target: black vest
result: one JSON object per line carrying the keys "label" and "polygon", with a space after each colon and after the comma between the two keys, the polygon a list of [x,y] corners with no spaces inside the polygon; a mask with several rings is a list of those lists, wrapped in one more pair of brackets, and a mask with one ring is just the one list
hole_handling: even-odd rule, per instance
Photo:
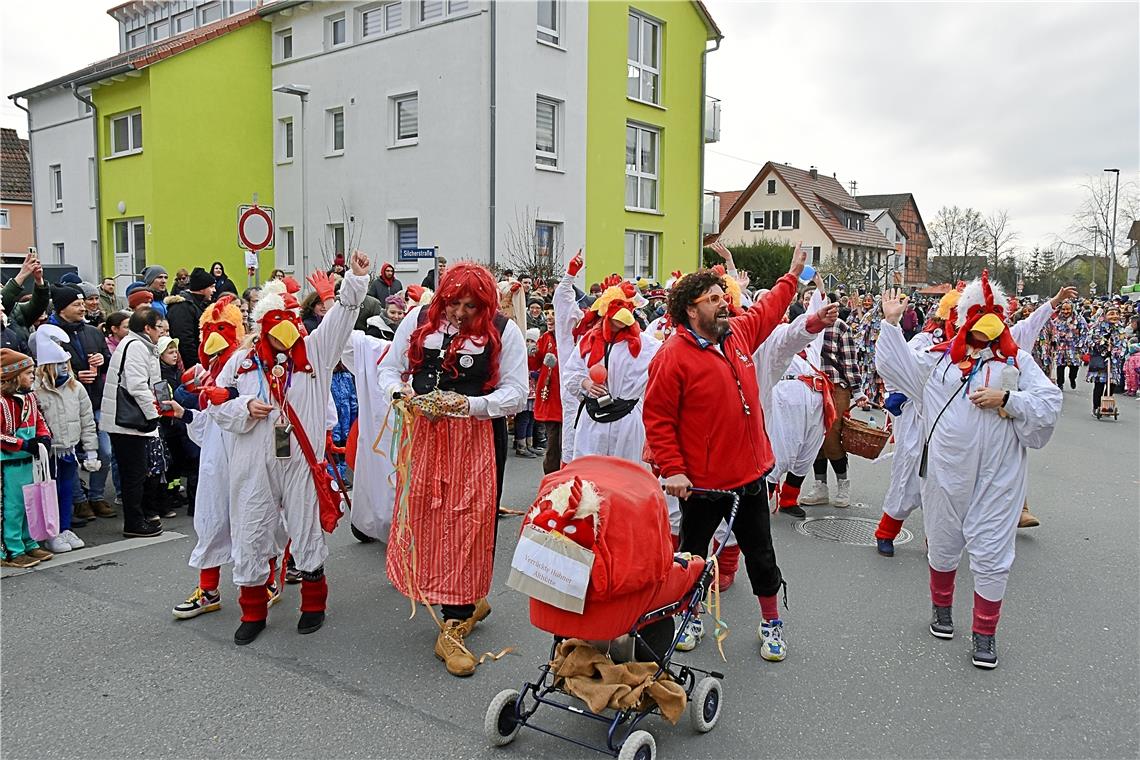
{"label": "black vest", "polygon": [[[418,396],[434,390],[451,391],[467,396],[483,396],[488,394],[483,388],[491,374],[489,351],[485,350],[478,354],[459,354],[455,368],[456,374],[441,368],[443,357],[452,339],[458,336],[445,335],[440,349],[429,349],[425,347],[423,351],[424,361],[411,378],[413,389]],[[497,313],[492,323],[498,331],[501,338],[507,323],[506,316]],[[427,318],[427,307],[420,310],[417,325],[423,325]]]}

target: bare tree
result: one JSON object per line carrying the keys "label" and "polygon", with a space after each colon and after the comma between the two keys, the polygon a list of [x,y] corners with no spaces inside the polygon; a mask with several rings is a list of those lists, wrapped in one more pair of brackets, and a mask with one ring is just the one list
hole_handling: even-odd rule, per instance
{"label": "bare tree", "polygon": [[1124,182],[1120,187],[1116,227],[1113,231],[1113,205],[1116,194],[1115,178],[1104,174],[1089,177],[1081,186],[1084,193],[1084,198],[1062,240],[1066,245],[1096,257],[1103,256],[1105,261],[1098,266],[1106,272],[1111,240],[1115,238],[1115,248],[1118,257],[1129,248],[1127,235],[1132,222],[1140,217],[1140,192],[1134,182]]}
{"label": "bare tree", "polygon": [[538,226],[538,208],[533,214],[529,206],[516,212],[515,222],[507,230],[505,260],[516,276],[530,275],[534,279],[552,283],[557,279],[556,274],[562,269],[564,244],[557,234],[557,227],[552,225],[547,231],[549,235],[541,235]]}
{"label": "bare tree", "polygon": [[1008,209],[1000,209],[983,218],[983,232],[986,243],[986,253],[989,267],[993,270],[997,270],[1005,259],[1013,255],[1015,250],[1013,243],[1018,238],[1018,233],[1011,228]]}
{"label": "bare tree", "polygon": [[987,259],[987,245],[986,224],[979,212],[971,208],[945,207],[940,209],[933,222],[928,228],[933,246],[928,266],[929,274],[928,279],[933,282],[941,281],[953,283],[959,280],[969,279],[976,275]]}
{"label": "bare tree", "polygon": [[348,254],[359,246],[363,231],[363,222],[357,222],[354,215],[350,213],[343,197],[340,201],[340,209],[339,220],[334,219],[330,208],[326,207],[327,227],[330,228],[334,225],[341,224],[344,228],[344,250],[339,250],[335,243],[334,239],[327,239],[323,234],[319,239],[319,247],[324,264],[323,269],[327,271],[331,270],[337,254],[344,254],[347,261]]}

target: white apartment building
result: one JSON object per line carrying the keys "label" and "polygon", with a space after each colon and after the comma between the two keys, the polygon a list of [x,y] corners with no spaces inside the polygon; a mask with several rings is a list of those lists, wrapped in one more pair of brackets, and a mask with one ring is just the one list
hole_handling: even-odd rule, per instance
{"label": "white apartment building", "polygon": [[399,0],[392,2],[278,2],[263,9],[274,30],[275,192],[278,266],[301,274],[328,266],[335,252],[358,247],[380,260],[394,261],[403,284],[418,283],[431,267],[431,260],[401,260],[401,250],[434,247],[451,262],[464,258],[511,267],[512,240],[537,238],[553,248],[577,249],[585,239],[586,147],[587,4],[560,2],[477,2],[473,0]]}
{"label": "white apartment building", "polygon": [[867,209],[868,217],[894,247],[894,252],[885,256],[882,286],[902,286],[905,280],[907,256],[907,239],[898,220],[890,209],[883,208],[879,209]]}

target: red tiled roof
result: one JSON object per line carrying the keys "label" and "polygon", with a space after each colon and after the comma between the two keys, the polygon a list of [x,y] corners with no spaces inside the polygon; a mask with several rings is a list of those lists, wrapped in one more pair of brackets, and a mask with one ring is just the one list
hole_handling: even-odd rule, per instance
{"label": "red tiled roof", "polygon": [[728,215],[729,211],[743,193],[744,191],[724,191],[715,193],[720,199],[719,216],[720,214],[720,225],[719,229],[723,228],[724,221]]}
{"label": "red tiled roof", "polygon": [[30,162],[26,141],[20,139],[14,129],[2,128],[0,132],[0,199],[7,201],[15,201],[32,202]]}
{"label": "red tiled roof", "polygon": [[787,165],[767,162],[746,189],[740,193],[727,212],[722,209],[721,230],[732,219],[741,212],[770,172],[775,172],[796,197],[804,208],[831,239],[838,244],[893,250],[894,246],[868,218],[864,231],[848,229],[838,212],[849,211],[862,215],[866,214],[865,210],[849,195],[836,178],[817,172],[814,179],[810,172]]}

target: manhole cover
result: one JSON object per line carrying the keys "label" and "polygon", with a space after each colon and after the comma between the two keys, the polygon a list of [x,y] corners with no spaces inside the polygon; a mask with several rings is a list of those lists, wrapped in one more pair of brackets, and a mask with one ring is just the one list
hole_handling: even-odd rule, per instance
{"label": "manhole cover", "polygon": [[[796,523],[795,528],[799,533],[814,538],[850,545],[876,547],[875,533],[879,521],[867,518],[853,517],[823,516],[804,519]],[[895,545],[905,544],[913,539],[913,534],[903,527],[894,541]]]}

